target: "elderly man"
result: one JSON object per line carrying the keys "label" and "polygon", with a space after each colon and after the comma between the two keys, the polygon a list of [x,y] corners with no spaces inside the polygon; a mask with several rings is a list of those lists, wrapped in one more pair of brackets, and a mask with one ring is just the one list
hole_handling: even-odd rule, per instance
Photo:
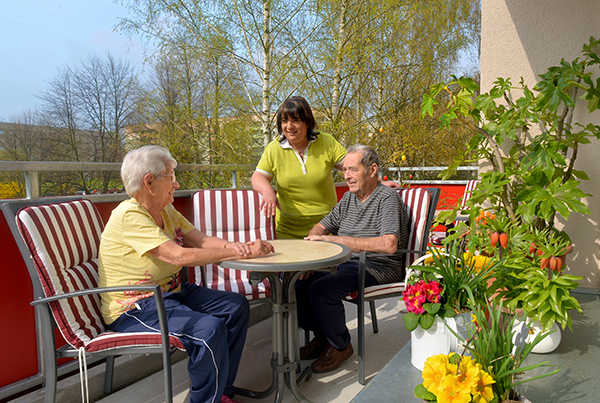
{"label": "elderly man", "polygon": [[352,259],[338,266],[336,275],[318,272],[304,274],[296,284],[300,327],[314,332],[315,337],[300,350],[301,359],[316,359],[311,366],[314,372],[319,373],[336,370],[342,362],[354,353],[346,323],[344,307],[342,299],[351,292],[357,289],[359,253],[363,251],[372,252],[369,256],[365,281],[365,286],[400,281],[404,279],[404,253],[398,251],[406,248],[408,236],[407,210],[397,191],[380,183],[378,176],[379,158],[376,152],[368,146],[356,145],[349,148],[343,163],[343,171],[350,190],[324,219],[313,227],[305,239],[313,241],[332,241],[349,246],[353,253]]}

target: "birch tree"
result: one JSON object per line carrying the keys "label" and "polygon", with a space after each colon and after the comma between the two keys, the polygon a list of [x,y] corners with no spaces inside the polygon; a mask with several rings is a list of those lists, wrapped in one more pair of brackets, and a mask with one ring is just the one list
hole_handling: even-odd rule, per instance
{"label": "birch tree", "polygon": [[285,77],[295,69],[297,64],[293,57],[299,46],[305,45],[316,30],[313,25],[296,25],[296,19],[301,19],[305,24],[312,20],[302,17],[311,10],[309,0],[292,2],[280,0],[219,0],[215,1],[203,0],[198,1],[184,0],[132,0],[127,4],[136,17],[121,21],[120,27],[126,32],[139,33],[159,44],[168,43],[171,39],[173,31],[185,31],[194,38],[194,45],[209,49],[212,42],[209,38],[214,35],[222,39],[225,46],[219,50],[229,57],[237,72],[239,80],[253,113],[260,123],[264,144],[271,140],[273,133],[273,124],[274,100],[280,100],[287,97],[291,91],[282,90],[287,84]]}

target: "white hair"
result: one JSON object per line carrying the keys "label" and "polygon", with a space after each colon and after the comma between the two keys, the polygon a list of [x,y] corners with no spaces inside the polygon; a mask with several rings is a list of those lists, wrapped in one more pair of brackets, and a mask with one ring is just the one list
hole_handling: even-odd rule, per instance
{"label": "white hair", "polygon": [[177,161],[173,158],[168,150],[162,147],[154,145],[147,145],[131,151],[125,156],[121,167],[121,177],[126,191],[129,196],[133,197],[142,189],[143,185],[144,176],[149,173],[157,177],[166,173],[167,169],[167,164],[171,164],[174,170],[177,165]]}

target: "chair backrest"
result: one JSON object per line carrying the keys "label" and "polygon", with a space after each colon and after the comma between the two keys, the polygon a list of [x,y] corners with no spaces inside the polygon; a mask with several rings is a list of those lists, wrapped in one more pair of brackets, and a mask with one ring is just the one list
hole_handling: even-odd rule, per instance
{"label": "chair backrest", "polygon": [[433,221],[440,193],[440,188],[399,188],[398,191],[403,201],[407,207],[409,215],[409,234],[406,258],[406,266],[411,265],[420,256],[427,251],[429,234]]}
{"label": "chair backrest", "polygon": [[[21,251],[28,266],[33,283],[40,282],[43,296],[48,297],[69,292],[98,287],[98,250],[104,224],[95,206],[89,200],[75,200],[48,204],[30,205],[20,209],[16,214],[16,225],[26,246],[26,251]],[[105,330],[101,315],[99,295],[77,297],[49,303],[55,321],[66,342],[75,348],[83,347],[93,338]]]}
{"label": "chair backrest", "polygon": [[[268,240],[276,238],[275,227],[275,221],[273,217],[266,217],[260,209],[261,194],[253,190],[228,189],[224,190],[209,189],[196,192],[193,197],[194,224],[200,231],[210,236],[216,236],[231,241],[247,242],[259,239]],[[206,266],[206,286],[210,288],[241,293],[251,300],[270,297],[270,287],[267,280],[255,287],[250,285],[248,279],[248,272],[224,268],[214,263]],[[196,267],[196,278],[199,280],[201,267]]]}
{"label": "chair backrest", "polygon": [[475,179],[473,180],[469,180],[466,185],[464,194],[461,201],[461,205],[460,206],[461,210],[465,210],[466,208],[466,204],[467,200],[469,200],[472,195],[472,191],[476,188],[479,182],[479,180]]}

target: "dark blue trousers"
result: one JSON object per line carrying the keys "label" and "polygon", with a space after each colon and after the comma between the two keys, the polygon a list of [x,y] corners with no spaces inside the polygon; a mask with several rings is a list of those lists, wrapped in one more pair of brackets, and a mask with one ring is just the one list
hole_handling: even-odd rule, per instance
{"label": "dark blue trousers", "polygon": [[[351,340],[348,328],[347,329],[343,298],[351,292],[357,290],[359,261],[351,260],[338,265],[336,276],[322,272],[315,272],[308,279],[296,281],[296,290],[299,327],[312,331],[321,344],[329,344],[340,350],[347,348]],[[367,271],[365,278],[365,286],[378,284],[375,278]]]}
{"label": "dark blue trousers", "polygon": [[[179,337],[184,345],[188,356],[188,370],[191,382],[190,395],[190,402],[195,403],[219,402],[223,394],[231,396],[233,392],[233,386],[245,342],[249,319],[249,304],[245,297],[237,293],[218,291],[184,283],[180,292],[164,293],[164,301],[170,334]],[[138,302],[139,309],[133,309],[124,313],[107,327],[113,331],[126,332],[158,331],[159,325],[156,306],[154,298],[147,298]]]}

